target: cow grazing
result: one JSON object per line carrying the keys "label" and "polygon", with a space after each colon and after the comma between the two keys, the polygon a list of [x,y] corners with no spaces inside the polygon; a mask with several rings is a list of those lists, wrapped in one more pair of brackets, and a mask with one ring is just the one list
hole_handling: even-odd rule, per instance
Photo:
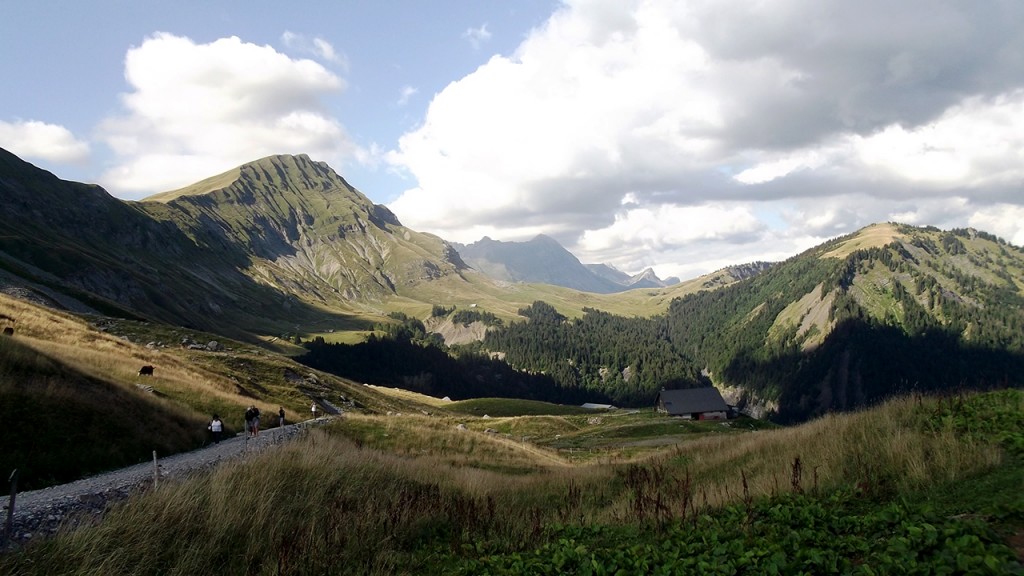
{"label": "cow grazing", "polygon": [[138,374],[140,376],[146,375],[151,376],[154,374],[154,367],[151,365],[144,365],[139,369]]}
{"label": "cow grazing", "polygon": [[14,332],[13,328],[8,326],[3,329],[3,335],[8,336],[13,336]]}

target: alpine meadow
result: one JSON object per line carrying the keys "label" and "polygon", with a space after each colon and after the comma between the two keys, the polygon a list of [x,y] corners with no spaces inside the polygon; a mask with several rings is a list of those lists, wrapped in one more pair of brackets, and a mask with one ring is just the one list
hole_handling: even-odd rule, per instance
{"label": "alpine meadow", "polygon": [[[209,416],[221,414],[228,439],[245,435],[243,413],[252,404],[269,417],[284,409],[289,424],[309,420],[312,405],[326,415],[285,441],[174,478],[140,483],[99,513],[68,515],[54,535],[4,529],[0,573],[16,575],[593,574],[1023,574],[1024,550],[1024,249],[985,231],[878,222],[777,262],[739,262],[698,278],[661,280],[650,271],[632,276],[580,261],[548,236],[529,242],[459,244],[405,227],[386,206],[374,204],[328,165],[304,155],[267,156],[185,187],[136,201],[117,200],[99,186],[67,181],[0,149],[0,423],[0,477],[17,479],[16,492],[34,491],[169,456],[210,449]],[[715,408],[673,407],[668,393],[698,389],[721,397]]]}

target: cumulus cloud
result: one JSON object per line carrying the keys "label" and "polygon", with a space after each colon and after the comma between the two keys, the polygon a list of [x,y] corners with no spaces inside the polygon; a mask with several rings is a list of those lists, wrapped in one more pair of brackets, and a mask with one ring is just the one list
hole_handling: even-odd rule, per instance
{"label": "cumulus cloud", "polygon": [[125,62],[125,77],[132,90],[120,96],[124,113],[101,122],[97,134],[117,154],[117,164],[100,178],[102,183],[121,195],[140,196],[182,186],[263,156],[281,153],[307,153],[321,159],[338,161],[356,153],[341,124],[327,112],[322,99],[343,89],[344,81],[315,61],[288,57],[269,46],[258,46],[230,36],[204,45],[172,34],[158,33],[128,51]]}
{"label": "cumulus cloud", "polygon": [[986,206],[970,215],[969,224],[974,227],[993,233],[1018,246],[1024,246],[1024,206],[1009,204],[998,204],[990,206]]}
{"label": "cumulus cloud", "polygon": [[422,124],[402,137],[388,159],[419,182],[390,205],[405,224],[463,241],[484,227],[500,240],[534,228],[563,240],[570,249],[620,262],[637,261],[635,245],[654,259],[703,256],[685,249],[712,241],[751,254],[769,238],[797,247],[798,241],[845,233],[892,215],[936,219],[924,223],[965,225],[995,203],[1020,206],[1024,170],[1024,3],[911,0],[896,5],[880,0],[840,4],[801,0],[715,2],[711,0],[639,0],[614,2],[568,0],[510,55],[499,55],[434,96]]}
{"label": "cumulus cloud", "polygon": [[12,122],[0,121],[0,146],[23,158],[38,159],[56,163],[77,163],[86,161],[90,154],[90,148],[87,142],[77,139],[70,130],[62,126],[33,120],[19,120]]}

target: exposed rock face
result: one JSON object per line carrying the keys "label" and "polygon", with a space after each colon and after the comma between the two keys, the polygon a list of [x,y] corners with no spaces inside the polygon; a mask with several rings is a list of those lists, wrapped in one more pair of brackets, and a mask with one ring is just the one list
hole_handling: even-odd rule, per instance
{"label": "exposed rock face", "polygon": [[427,331],[441,335],[447,345],[453,345],[466,344],[483,340],[487,330],[487,326],[482,322],[477,321],[470,324],[468,326],[452,322],[449,318],[430,318],[423,323]]}
{"label": "exposed rock face", "polygon": [[740,411],[754,418],[761,419],[767,418],[771,415],[778,412],[778,403],[774,401],[760,399],[756,397],[748,391],[735,386],[724,386],[716,385],[726,403],[732,406],[736,406]]}
{"label": "exposed rock face", "polygon": [[729,266],[725,268],[737,281],[755,276],[765,271],[773,265],[769,262],[758,261],[745,264]]}

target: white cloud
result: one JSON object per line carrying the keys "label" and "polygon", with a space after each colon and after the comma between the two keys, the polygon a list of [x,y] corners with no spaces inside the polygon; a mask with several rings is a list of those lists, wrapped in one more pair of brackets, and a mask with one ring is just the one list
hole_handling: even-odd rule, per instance
{"label": "white cloud", "polygon": [[974,213],[969,220],[970,226],[992,233],[1018,246],[1024,246],[1024,206],[1005,204],[999,204],[986,207]]}
{"label": "white cloud", "polygon": [[906,181],[979,189],[989,186],[998,188],[1004,185],[1024,182],[1024,88],[990,98],[972,97],[948,109],[932,122],[910,129],[895,124],[867,137],[852,137],[854,152],[867,170],[877,170]]}
{"label": "white cloud", "polygon": [[462,37],[468,40],[474,49],[479,49],[481,45],[489,40],[492,36],[491,32],[487,30],[487,22],[476,28],[469,28],[463,33]]}
{"label": "white cloud", "polygon": [[0,146],[23,158],[39,159],[56,163],[77,163],[86,161],[90,154],[89,144],[76,138],[71,131],[63,126],[32,120],[12,122],[0,121]]}
{"label": "white cloud", "polygon": [[411,97],[418,93],[418,89],[414,87],[406,85],[401,88],[399,98],[397,102],[399,106],[405,106],[409,101]]}
{"label": "white cloud", "polygon": [[314,53],[321,57],[323,59],[332,62],[343,62],[343,58],[338,54],[330,43],[318,37],[313,39]]}
{"label": "white cloud", "polygon": [[341,124],[327,112],[322,99],[343,89],[344,81],[313,60],[293,59],[269,47],[242,42],[238,37],[225,38],[199,45],[189,39],[159,32],[127,52],[124,73],[132,91],[122,95],[124,114],[106,119],[98,128],[99,137],[109,145],[117,156],[116,165],[101,176],[101,183],[124,196],[146,195],[182,186],[263,156],[282,153],[307,153],[319,159],[337,162],[356,153]]}
{"label": "white cloud", "polygon": [[735,176],[736,180],[744,184],[760,184],[784,177],[796,171],[818,168],[826,162],[825,154],[817,150],[810,150],[788,155],[781,158],[762,162],[741,172]]}
{"label": "white cloud", "polygon": [[680,245],[696,240],[751,239],[764,227],[754,216],[748,206],[736,205],[730,206],[718,205],[686,206],[665,205],[654,208],[633,208],[617,215],[613,224],[603,229],[585,231],[578,245],[586,251],[600,251],[624,244],[639,244],[641,251],[659,250],[667,246]]}
{"label": "white cloud", "polygon": [[311,39],[304,35],[296,33],[287,30],[281,35],[281,40],[285,47],[295,50],[301,53],[310,54],[320,60],[339,65],[343,70],[347,71],[349,66],[348,58],[344,55],[337,52],[331,43],[320,37],[314,37]]}
{"label": "white cloud", "polygon": [[[422,125],[404,135],[387,159],[419,183],[390,205],[405,224],[457,240],[486,228],[495,239],[509,239],[525,230],[537,230],[571,242],[618,263],[688,257],[710,260],[707,252],[686,252],[686,246],[718,242],[726,253],[754,253],[761,248],[727,226],[785,239],[830,237],[894,215],[933,219],[929,224],[965,225],[995,203],[1021,207],[1024,178],[1024,23],[1024,4],[987,2],[965,4],[951,0],[910,0],[895,5],[881,0],[828,5],[812,0],[714,2],[710,0],[566,0],[542,27],[535,29],[512,55],[499,55],[434,96]],[[720,239],[686,235],[686,230],[720,232]],[[769,227],[761,212],[785,215]],[[635,244],[648,255],[638,259]]]}

